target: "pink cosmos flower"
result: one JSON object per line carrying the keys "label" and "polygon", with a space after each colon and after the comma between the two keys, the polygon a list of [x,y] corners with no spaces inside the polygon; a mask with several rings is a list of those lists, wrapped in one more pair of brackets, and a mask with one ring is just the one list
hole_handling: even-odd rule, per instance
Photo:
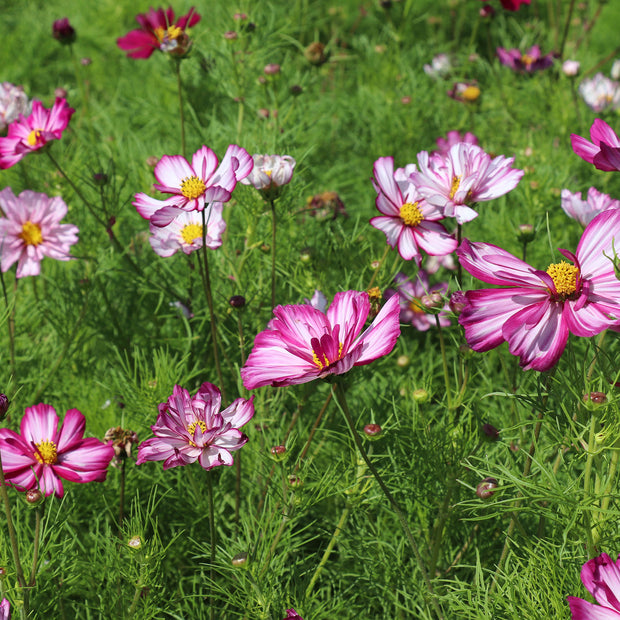
{"label": "pink cosmos flower", "polygon": [[58,416],[54,408],[44,403],[26,409],[20,425],[21,435],[4,427],[0,429],[0,449],[2,453],[2,465],[7,482],[19,490],[28,490],[37,488],[48,497],[52,493],[61,498],[65,492],[60,478],[74,482],[84,483],[94,481],[102,481],[106,478],[107,468],[114,455],[114,450],[111,444],[105,444],[95,438],[83,438],[85,427],[85,418],[81,412],[76,409],[70,409],[66,414],[63,422],[58,429]]}
{"label": "pink cosmos flower", "polygon": [[436,78],[442,78],[447,76],[452,70],[452,64],[449,56],[443,52],[433,57],[431,64],[425,64],[423,67],[425,73],[431,77]]}
{"label": "pink cosmos flower", "polygon": [[11,616],[10,602],[4,597],[0,603],[0,620],[10,620]]}
{"label": "pink cosmos flower", "polygon": [[180,155],[169,156],[165,154],[154,167],[154,175],[158,182],[154,187],[158,191],[173,195],[165,200],[157,200],[143,193],[136,194],[133,203],[140,215],[158,227],[166,226],[183,211],[203,211],[205,204],[228,201],[238,181],[244,179],[253,169],[253,160],[244,148],[230,144],[222,161],[218,168],[218,158],[210,148],[203,146],[193,155],[191,164]]}
{"label": "pink cosmos flower", "polygon": [[510,67],[512,70],[523,73],[533,73],[550,67],[553,63],[553,55],[549,54],[542,56],[539,46],[535,45],[530,48],[527,52],[522,53],[517,49],[512,49],[508,50],[504,48],[498,47],[496,51],[501,64]]}
{"label": "pink cosmos flower", "polygon": [[395,277],[396,289],[387,289],[384,296],[388,299],[395,295],[399,298],[400,312],[400,323],[410,323],[419,331],[426,331],[430,328],[437,326],[434,314],[430,313],[429,309],[438,307],[443,309],[438,314],[441,327],[449,326],[451,321],[446,317],[447,305],[443,299],[446,295],[448,290],[448,283],[441,283],[430,286],[428,274],[421,268],[415,278],[410,278],[403,273],[398,273]]}
{"label": "pink cosmos flower", "polygon": [[0,85],[0,132],[4,132],[4,130],[21,115],[31,114],[32,105],[24,91],[22,86],[16,86],[8,82],[2,82]]}
{"label": "pink cosmos flower", "polygon": [[448,96],[458,101],[465,103],[474,103],[480,97],[481,91],[476,81],[471,82],[454,82],[452,89],[447,92]]}
{"label": "pink cosmos flower", "polygon": [[600,192],[595,187],[590,187],[585,202],[582,198],[581,192],[572,194],[569,190],[563,189],[561,193],[561,206],[568,216],[578,221],[585,227],[595,216],[604,211],[611,208],[616,209],[620,209],[620,201],[613,199],[609,196]]}
{"label": "pink cosmos flower", "polygon": [[156,436],[141,443],[138,450],[137,465],[142,464],[147,461],[164,461],[164,470],[197,462],[207,471],[219,465],[233,465],[233,458],[231,452],[239,449],[249,440],[239,429],[254,416],[253,396],[250,400],[238,398],[228,408],[220,412],[221,402],[220,390],[213,384],[204,382],[193,398],[183,387],[175,385],[172,393],[167,402],[159,405],[159,413],[156,423],[151,428]]}
{"label": "pink cosmos flower", "polygon": [[303,619],[295,610],[291,608],[286,610],[287,616],[282,620],[303,620]]}
{"label": "pink cosmos flower", "polygon": [[620,557],[614,562],[607,553],[602,553],[601,555],[590,560],[583,565],[581,572],[581,580],[598,604],[591,603],[579,598],[571,596],[567,597],[573,620],[620,620]]}
{"label": "pink cosmos flower", "polygon": [[600,72],[591,77],[584,79],[579,86],[579,92],[587,105],[594,111],[598,113],[608,110],[613,111],[620,108],[620,82],[609,79]]}
{"label": "pink cosmos flower", "polygon": [[[531,2],[531,0],[500,0],[502,5],[504,9],[511,11],[517,11],[523,3],[529,5]],[[481,0],[484,2],[487,0]]]}
{"label": "pink cosmos flower", "polygon": [[383,215],[371,219],[370,224],[385,234],[389,245],[393,248],[397,247],[400,255],[407,260],[415,259],[419,265],[422,259],[421,250],[431,255],[444,255],[453,252],[458,245],[456,241],[438,221],[444,218],[441,210],[425,200],[411,179],[411,174],[416,170],[414,165],[394,171],[393,157],[382,157],[375,161],[373,184],[377,192],[376,207]]}
{"label": "pink cosmos flower", "polygon": [[477,351],[487,351],[508,341],[510,353],[519,357],[523,369],[548,370],[555,365],[564,350],[569,333],[584,337],[590,337],[617,323],[620,316],[620,281],[615,277],[613,261],[613,246],[620,249],[620,210],[608,210],[594,218],[586,227],[574,254],[566,250],[559,252],[574,264],[563,261],[552,264],[544,271],[537,270],[504,250],[491,244],[463,242],[457,252],[462,266],[475,277],[487,283],[509,288],[466,291],[468,304],[459,318],[470,347]]}
{"label": "pink cosmos flower", "polygon": [[319,378],[346,373],[353,367],[367,364],[391,352],[400,333],[398,297],[392,297],[379,312],[370,326],[360,334],[370,311],[370,301],[367,293],[354,291],[338,292],[325,314],[309,305],[297,305],[277,306],[274,310],[275,317],[268,323],[268,328],[256,336],[253,349],[241,371],[241,376],[246,390],[268,385],[283,386],[305,383]]}
{"label": "pink cosmos flower", "polygon": [[462,134],[456,130],[452,130],[447,133],[445,138],[441,137],[437,138],[436,142],[437,144],[437,150],[433,152],[446,157],[450,149],[453,145],[463,142],[478,145],[478,139],[473,133],[469,132]]}
{"label": "pink cosmos flower", "polygon": [[323,313],[325,313],[328,305],[327,299],[325,295],[319,289],[315,289],[314,293],[311,299],[304,298],[304,303],[309,305]]}
{"label": "pink cosmos flower", "polygon": [[67,214],[67,207],[61,197],[50,198],[44,194],[26,190],[16,197],[8,187],[0,191],[0,207],[6,217],[0,217],[0,267],[4,273],[17,261],[16,278],[40,274],[40,261],[46,256],[63,261],[70,260],[70,246],[77,242],[78,227],[70,224],[60,224],[60,220]]}
{"label": "pink cosmos flower", "polygon": [[[181,211],[166,227],[159,227],[151,223],[149,228],[151,233],[150,242],[155,253],[163,257],[170,257],[180,249],[187,255],[201,248],[203,228],[201,212],[195,211],[189,212]],[[226,229],[226,224],[222,217],[223,204],[218,201],[210,205],[205,213],[205,219],[207,227],[206,236],[206,246],[210,249],[218,249],[222,243],[222,235]]]}
{"label": "pink cosmos flower", "polygon": [[491,200],[507,193],[516,187],[524,173],[523,170],[511,168],[514,158],[499,156],[493,159],[480,147],[474,144],[460,142],[452,146],[441,164],[424,151],[418,154],[419,171],[412,173],[411,180],[419,193],[427,202],[436,207],[447,217],[454,217],[460,225],[475,218],[479,214],[472,207],[475,203]]}
{"label": "pink cosmos flower", "polygon": [[607,123],[600,119],[595,119],[590,130],[591,142],[584,138],[575,134],[571,134],[571,142],[574,152],[580,157],[586,161],[593,164],[597,169],[607,171],[620,170],[620,140],[617,135]]}
{"label": "pink cosmos flower", "polygon": [[277,193],[280,187],[287,184],[291,181],[296,162],[292,156],[268,155],[255,154],[252,156],[253,162],[253,168],[247,177],[240,181],[246,185],[251,185],[258,190],[267,194]]}
{"label": "pink cosmos flower", "polygon": [[32,111],[28,117],[19,114],[19,119],[10,124],[8,130],[8,135],[0,138],[0,169],[6,169],[12,167],[28,153],[41,149],[51,140],[60,139],[70,120],[75,110],[68,107],[66,100],[62,98],[56,98],[54,105],[50,110],[46,109],[39,100],[32,100]]}
{"label": "pink cosmos flower", "polygon": [[148,13],[136,15],[136,19],[142,28],[133,30],[123,37],[116,40],[119,48],[127,52],[128,57],[136,59],[148,59],[154,51],[158,50],[180,56],[185,55],[191,46],[191,42],[186,31],[200,21],[201,16],[194,11],[194,7],[190,8],[188,14],[175,20],[174,10],[170,7],[164,11],[161,7],[155,10],[151,7]]}

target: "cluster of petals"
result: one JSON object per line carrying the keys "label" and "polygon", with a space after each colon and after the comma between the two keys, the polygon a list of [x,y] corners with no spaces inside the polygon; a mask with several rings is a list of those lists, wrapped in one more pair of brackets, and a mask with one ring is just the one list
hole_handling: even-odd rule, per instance
{"label": "cluster of petals", "polygon": [[553,65],[553,54],[542,55],[539,46],[534,45],[527,52],[522,53],[517,49],[507,49],[498,47],[496,52],[501,64],[505,65],[515,71],[523,73],[533,73],[548,68]]}
{"label": "cluster of petals", "polygon": [[447,308],[444,299],[447,294],[448,286],[446,282],[430,285],[426,270],[420,269],[415,277],[411,278],[400,272],[394,277],[396,289],[386,289],[384,296],[388,299],[395,295],[399,298],[400,312],[400,322],[410,324],[419,331],[426,331],[430,328],[436,326],[435,314],[430,311],[431,307],[436,309],[437,304],[436,295],[439,300],[439,311],[437,316],[442,327],[449,326],[450,322],[446,315]]}
{"label": "cluster of petals", "polygon": [[20,113],[17,119],[9,125],[7,137],[0,137],[0,169],[6,169],[11,167],[21,160],[28,153],[41,149],[51,140],[60,139],[70,120],[75,110],[69,107],[64,98],[56,98],[55,102],[51,109],[45,108],[39,100],[33,100],[31,113],[27,117]]}
{"label": "cluster of petals", "polygon": [[282,620],[303,620],[303,618],[292,608],[286,610],[287,616]]}
{"label": "cluster of petals", "polygon": [[478,139],[473,133],[469,132],[462,134],[456,130],[450,130],[446,135],[446,137],[440,137],[436,139],[437,149],[431,153],[436,154],[442,157],[445,157],[454,145],[462,142],[477,145],[479,144]]}
{"label": "cluster of petals", "polygon": [[620,108],[620,82],[609,79],[600,72],[591,77],[584,79],[580,84],[578,90],[587,105],[595,112],[599,113],[607,110],[612,111],[616,110]]}
{"label": "cluster of petals", "polygon": [[586,227],[574,254],[566,250],[559,251],[572,265],[564,261],[550,265],[546,271],[537,270],[504,250],[491,244],[463,242],[457,251],[461,264],[471,275],[488,284],[504,286],[508,288],[472,290],[466,292],[467,304],[459,319],[470,347],[477,351],[487,351],[507,341],[511,353],[519,357],[522,369],[548,370],[556,364],[563,352],[569,333],[582,337],[590,337],[617,324],[620,317],[620,281],[615,276],[613,263],[614,247],[620,247],[620,210],[608,210],[594,218]]}
{"label": "cluster of petals", "polygon": [[133,204],[141,216],[157,227],[165,227],[184,211],[202,211],[207,204],[228,201],[238,181],[244,179],[253,169],[253,160],[244,148],[230,144],[221,163],[210,148],[203,146],[193,155],[191,163],[179,155],[164,155],[155,166],[154,173],[158,183],[154,185],[155,189],[172,197],[160,201],[143,193],[136,193]]}
{"label": "cluster of petals", "polygon": [[455,82],[452,88],[447,93],[451,98],[464,103],[474,103],[480,97],[481,91],[476,81],[472,82]]}
{"label": "cluster of petals", "polygon": [[108,466],[114,455],[114,450],[111,444],[106,444],[95,438],[84,438],[85,416],[75,408],[67,412],[60,427],[58,416],[54,408],[43,403],[26,409],[20,425],[21,435],[7,428],[0,429],[0,449],[2,453],[2,465],[6,482],[20,490],[38,489],[47,496],[54,494],[59,497],[63,497],[64,489],[61,479],[81,483],[105,480]]}
{"label": "cluster of petals", "polygon": [[393,157],[382,157],[375,161],[373,184],[377,193],[376,206],[382,215],[372,218],[370,224],[385,234],[389,245],[397,248],[400,255],[407,260],[415,259],[418,264],[422,261],[421,250],[431,255],[445,255],[454,251],[458,244],[439,221],[444,218],[442,210],[426,200],[411,179],[417,168],[412,163],[405,168],[394,169]]}
{"label": "cluster of petals", "polygon": [[436,78],[443,78],[448,76],[453,69],[451,59],[446,53],[441,53],[433,57],[431,64],[425,64],[423,67],[425,73],[431,77]]}
{"label": "cluster of petals", "polygon": [[472,220],[479,214],[470,206],[479,202],[488,201],[506,194],[516,187],[525,172],[511,167],[514,159],[498,156],[492,159],[482,148],[474,144],[461,142],[453,145],[441,162],[424,151],[418,154],[418,170],[411,173],[411,181],[419,193],[429,205],[437,207],[444,216],[455,218],[459,225]]}
{"label": "cluster of petals", "polygon": [[147,461],[164,461],[163,465],[164,469],[191,464],[197,461],[206,471],[220,465],[233,465],[233,458],[231,452],[240,449],[249,440],[239,429],[249,421],[254,415],[253,397],[249,399],[238,398],[228,407],[221,412],[221,391],[213,384],[204,382],[193,397],[182,387],[175,385],[168,401],[159,405],[159,413],[155,424],[151,428],[156,436],[141,443],[138,450],[137,465],[143,464]]}
{"label": "cluster of petals", "polygon": [[573,620],[620,620],[620,557],[614,562],[606,552],[585,563],[581,571],[581,579],[584,585],[594,598],[598,604],[591,603],[580,598],[571,596],[567,597]]}
{"label": "cluster of petals", "polygon": [[256,189],[267,194],[277,191],[279,187],[287,184],[291,181],[296,164],[296,160],[292,157],[287,155],[271,155],[255,154],[252,156],[253,162],[253,167],[248,176],[240,181],[246,185],[251,185]]}
{"label": "cluster of petals", "polygon": [[136,20],[142,27],[131,31],[123,37],[116,40],[119,48],[127,52],[128,57],[136,59],[148,59],[155,50],[180,55],[186,54],[191,44],[186,31],[200,21],[201,17],[192,7],[186,15],[178,18],[175,22],[174,10],[170,7],[165,10],[161,8],[156,9],[150,8],[148,13],[136,15]]}
{"label": "cluster of petals", "polygon": [[0,620],[10,620],[11,616],[11,609],[10,602],[4,597],[0,603]]}
{"label": "cluster of petals", "polygon": [[[504,9],[511,11],[515,11],[519,10],[520,6],[524,4],[529,5],[531,2],[531,0],[500,0],[502,5]],[[483,0],[481,1],[485,2],[488,0]]]}
{"label": "cluster of petals", "polygon": [[620,200],[613,199],[609,195],[601,193],[594,187],[590,187],[588,191],[586,200],[582,200],[582,192],[572,194],[568,189],[563,189],[561,193],[561,206],[567,215],[581,223],[584,227],[597,215],[608,209],[620,209]]}
{"label": "cluster of petals", "polygon": [[0,266],[4,273],[17,261],[16,278],[39,275],[41,261],[45,256],[59,260],[65,261],[70,259],[70,247],[77,242],[78,227],[70,224],[61,224],[60,222],[67,212],[67,206],[60,196],[50,198],[44,194],[26,190],[16,197],[8,187],[0,191],[0,206],[5,217],[0,217]]}
{"label": "cluster of petals", "polygon": [[0,132],[4,132],[9,125],[14,121],[18,119],[19,115],[29,115],[31,111],[32,105],[27,96],[22,86],[17,86],[7,82],[2,82],[0,85]]}
{"label": "cluster of petals", "polygon": [[368,328],[362,332],[371,307],[367,292],[346,291],[337,293],[327,311],[323,312],[307,304],[278,306],[274,310],[274,318],[268,323],[268,328],[256,336],[253,349],[241,371],[241,375],[245,389],[253,389],[267,385],[278,386],[294,385],[345,373],[355,366],[365,365],[391,352],[400,333],[398,300],[396,296],[387,301]]}
{"label": "cluster of petals", "polygon": [[600,119],[595,119],[591,127],[590,132],[591,141],[575,134],[571,134],[571,142],[574,152],[580,157],[586,161],[594,165],[597,169],[605,171],[620,171],[620,138],[606,122]]}

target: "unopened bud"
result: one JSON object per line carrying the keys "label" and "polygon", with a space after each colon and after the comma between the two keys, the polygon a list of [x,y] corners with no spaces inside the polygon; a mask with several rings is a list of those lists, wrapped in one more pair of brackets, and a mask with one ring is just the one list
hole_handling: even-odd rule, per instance
{"label": "unopened bud", "polygon": [[25,497],[26,501],[29,505],[29,506],[33,508],[39,506],[43,502],[45,498],[42,492],[38,489],[31,489],[26,492]]}
{"label": "unopened bud", "polygon": [[487,499],[491,497],[494,493],[498,485],[498,481],[491,477],[487,477],[478,484],[476,490],[476,495],[481,499]]}
{"label": "unopened bud", "polygon": [[463,291],[456,291],[451,294],[449,302],[449,307],[452,312],[456,315],[460,315],[466,307],[467,303],[467,297]]}
{"label": "unopened bud", "polygon": [[363,429],[364,433],[368,439],[376,439],[382,434],[382,429],[380,425],[376,424],[366,424]]}
{"label": "unopened bud", "polygon": [[0,393],[0,420],[3,420],[5,418],[9,408],[10,404],[8,397],[3,393]]}
{"label": "unopened bud", "polygon": [[233,308],[241,308],[245,306],[246,302],[246,300],[244,296],[240,295],[235,295],[231,297],[230,296],[229,303]]}
{"label": "unopened bud", "polygon": [[410,360],[409,356],[405,355],[400,355],[397,359],[397,365],[402,368],[406,368],[410,364]]}
{"label": "unopened bud", "polygon": [[94,173],[93,176],[93,181],[95,185],[100,187],[105,185],[107,184],[109,179],[107,174],[102,172],[98,172],[100,173]]}
{"label": "unopened bud", "polygon": [[428,401],[429,397],[429,396],[428,392],[424,389],[419,388],[419,389],[414,390],[412,395],[414,400],[419,404],[422,404]]}
{"label": "unopened bud", "polygon": [[280,73],[280,69],[281,69],[280,65],[276,63],[268,63],[264,68],[264,73],[267,75],[274,75]]}
{"label": "unopened bud", "polygon": [[127,544],[131,549],[136,550],[140,550],[142,547],[142,540],[140,536],[133,536],[128,542]]}
{"label": "unopened bud", "polygon": [[520,224],[517,230],[517,237],[521,243],[528,243],[534,240],[536,233],[533,225],[529,224]]}
{"label": "unopened bud", "polygon": [[232,559],[231,564],[236,568],[243,568],[247,567],[248,561],[248,552],[243,552],[235,555]]}
{"label": "unopened bud", "polygon": [[273,446],[270,450],[271,457],[277,462],[283,461],[287,457],[287,448],[283,445],[276,445],[278,446]]}
{"label": "unopened bud", "polygon": [[303,485],[303,482],[301,478],[296,475],[292,474],[290,475],[289,475],[287,480],[290,487],[294,489],[299,488]]}
{"label": "unopened bud", "polygon": [[290,91],[293,96],[299,96],[303,91],[303,89],[301,85],[295,84],[290,87]]}
{"label": "unopened bud", "polygon": [[7,571],[5,567],[0,567],[0,579],[2,579],[6,578],[7,574]]}
{"label": "unopened bud", "polygon": [[469,359],[473,354],[473,349],[472,349],[466,344],[462,344],[460,345],[459,346],[459,353],[463,359]]}
{"label": "unopened bud", "polygon": [[483,424],[481,429],[484,435],[491,440],[495,441],[499,439],[499,433],[498,429],[491,424],[486,423]]}
{"label": "unopened bud", "polygon": [[596,405],[603,404],[607,402],[607,397],[605,393],[601,392],[591,392],[588,394],[583,394],[583,401],[587,403],[587,402],[591,402]]}
{"label": "unopened bud", "polygon": [[312,64],[318,66],[326,62],[328,58],[325,49],[325,45],[320,42],[313,42],[306,47],[304,51],[304,55],[307,60]]}

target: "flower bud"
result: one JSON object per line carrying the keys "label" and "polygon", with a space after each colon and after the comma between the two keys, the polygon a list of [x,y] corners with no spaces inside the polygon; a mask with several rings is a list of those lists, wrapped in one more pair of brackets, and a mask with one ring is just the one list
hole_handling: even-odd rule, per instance
{"label": "flower bud", "polygon": [[413,398],[418,404],[422,404],[428,401],[429,397],[429,395],[427,391],[423,389],[420,388],[413,391]]}
{"label": "flower bud", "polygon": [[381,426],[377,424],[368,424],[364,426],[363,431],[367,438],[371,440],[378,439],[382,432]]}
{"label": "flower bud", "polygon": [[278,446],[273,446],[270,450],[271,457],[274,461],[279,462],[284,461],[287,457],[287,448],[283,445],[276,445]]}
{"label": "flower bud", "polygon": [[232,559],[231,564],[236,568],[247,568],[248,562],[248,552],[243,552],[235,555]]}
{"label": "flower bud", "polygon": [[246,300],[244,296],[240,295],[235,295],[231,297],[230,296],[229,302],[230,306],[238,309],[244,307],[246,303]]}
{"label": "flower bud", "polygon": [[397,365],[402,368],[406,368],[410,363],[410,358],[406,355],[400,355],[397,359]]}
{"label": "flower bud", "polygon": [[487,477],[478,484],[476,490],[476,495],[481,499],[487,499],[491,497],[494,493],[498,485],[498,481],[491,477]]}
{"label": "flower bud", "polygon": [[459,345],[459,353],[462,358],[466,360],[472,357],[474,352],[472,348],[471,348],[466,344],[462,343],[464,344]]}
{"label": "flower bud", "polygon": [[281,69],[280,65],[276,63],[268,63],[264,68],[264,73],[267,75],[274,75],[280,73],[280,69]]}
{"label": "flower bud", "polygon": [[93,174],[93,181],[95,185],[100,187],[104,186],[108,183],[109,179],[108,175],[107,174],[102,172],[98,172]]}
{"label": "flower bud", "polygon": [[497,441],[499,438],[499,431],[492,425],[488,423],[483,424],[481,429],[483,433],[486,437],[492,441]]}
{"label": "flower bud", "polygon": [[76,32],[69,22],[67,17],[60,19],[53,22],[52,33],[53,37],[62,44],[66,45],[74,43],[76,39]]}
{"label": "flower bud", "polygon": [[301,85],[295,84],[290,87],[290,93],[295,97],[300,95],[303,91],[303,89]]}
{"label": "flower bud", "polygon": [[316,66],[319,66],[323,64],[327,61],[328,57],[325,51],[325,46],[323,43],[315,41],[307,46],[304,51],[304,55],[307,61]]}
{"label": "flower bud", "polygon": [[5,418],[9,408],[10,404],[8,397],[3,393],[0,393],[0,420],[3,420]]}
{"label": "flower bud", "polygon": [[495,15],[495,11],[493,7],[488,4],[486,4],[482,6],[482,7],[479,11],[479,13],[480,17],[485,18],[491,18]]}
{"label": "flower bud", "polygon": [[452,312],[457,316],[461,314],[465,308],[467,304],[467,300],[466,296],[464,292],[459,290],[452,293],[450,297],[449,303],[449,307]]}
{"label": "flower bud", "polygon": [[534,240],[536,233],[533,225],[529,224],[520,224],[517,230],[517,236],[518,240],[522,243],[528,243]]}
{"label": "flower bud", "polygon": [[289,485],[292,489],[300,488],[303,484],[303,482],[301,478],[294,474],[292,474],[288,476],[287,481]]}
{"label": "flower bud", "polygon": [[7,571],[5,567],[0,567],[0,579],[2,579],[6,578],[7,574]]}
{"label": "flower bud", "polygon": [[607,397],[605,393],[601,392],[595,392],[597,391],[588,393],[583,395],[583,401],[586,403],[590,402],[595,405],[599,405],[603,404],[607,402]]}
{"label": "flower bud", "polygon": [[66,98],[68,93],[66,89],[61,87],[59,87],[54,90],[54,93],[55,97],[64,98]]}
{"label": "flower bud", "polygon": [[138,535],[134,536],[130,539],[129,540],[127,544],[129,548],[136,551],[141,549],[142,547],[142,538]]}
{"label": "flower bud", "polygon": [[38,506],[42,504],[45,499],[45,497],[42,492],[38,489],[31,489],[26,492],[25,497],[26,501],[29,505],[29,507],[33,508]]}
{"label": "flower bud", "polygon": [[227,40],[236,40],[238,37],[238,35],[236,31],[226,31],[223,36]]}
{"label": "flower bud", "polygon": [[580,70],[580,62],[573,60],[566,60],[562,65],[562,70],[564,74],[568,77],[573,77],[577,76]]}

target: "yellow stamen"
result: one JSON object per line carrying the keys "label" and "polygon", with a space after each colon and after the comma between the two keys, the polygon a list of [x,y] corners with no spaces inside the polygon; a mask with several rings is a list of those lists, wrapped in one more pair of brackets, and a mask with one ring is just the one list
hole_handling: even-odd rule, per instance
{"label": "yellow stamen", "polygon": [[170,40],[177,39],[183,32],[183,30],[177,26],[172,25],[165,29],[163,27],[159,27],[154,29],[154,33],[158,40],[162,43],[165,39]]}
{"label": "yellow stamen", "polygon": [[41,229],[39,225],[29,221],[27,221],[23,224],[22,231],[18,236],[24,241],[26,245],[38,246],[43,240]]}
{"label": "yellow stamen", "polygon": [[195,176],[190,176],[183,179],[180,187],[182,195],[189,199],[195,199],[202,195],[205,191],[206,187],[205,183],[202,180]]}
{"label": "yellow stamen", "polygon": [[459,176],[454,176],[452,181],[451,188],[449,196],[450,199],[453,199],[460,185],[461,178],[460,174]]}
{"label": "yellow stamen", "polygon": [[197,239],[202,238],[202,233],[203,229],[202,225],[193,223],[191,224],[187,224],[181,231],[181,236],[183,240],[186,244],[190,245]]}
{"label": "yellow stamen", "polygon": [[[203,434],[207,432],[207,427],[205,422],[201,420],[196,420],[188,425],[187,429],[189,434],[193,437],[197,426],[202,430]],[[196,447],[196,443],[190,440],[189,445]]]}
{"label": "yellow stamen", "polygon": [[554,283],[557,293],[560,295],[568,296],[576,292],[577,277],[579,273],[579,269],[575,266],[570,264],[565,261],[561,261],[560,263],[552,264],[548,267],[547,272],[551,277]]}
{"label": "yellow stamen", "polygon": [[472,102],[476,101],[479,97],[481,93],[480,88],[476,86],[467,86],[461,94],[462,97],[465,101]]}
{"label": "yellow stamen", "polygon": [[535,62],[535,58],[527,54],[523,54],[521,58],[522,63],[528,67],[529,67]]}
{"label": "yellow stamen", "polygon": [[414,298],[409,304],[409,309],[416,314],[424,314],[425,312],[422,305],[420,300],[418,298]]}
{"label": "yellow stamen", "polygon": [[381,289],[378,287],[373,287],[367,290],[367,291],[370,301],[378,301],[381,299],[382,295]]}
{"label": "yellow stamen", "polygon": [[51,465],[57,463],[57,447],[55,443],[47,440],[34,444],[37,449],[34,454],[35,458],[40,464],[44,465],[46,464]]}
{"label": "yellow stamen", "polygon": [[412,203],[406,203],[401,206],[400,211],[400,217],[406,226],[416,226],[425,219],[424,218],[420,209],[418,206],[418,202]]}
{"label": "yellow stamen", "polygon": [[35,129],[29,133],[27,140],[27,143],[31,146],[35,146],[37,143],[41,135],[41,130]]}
{"label": "yellow stamen", "polygon": [[313,351],[313,361],[316,366],[321,370],[327,367],[331,364],[339,360],[341,356],[343,348],[343,343],[339,343],[338,353],[336,358],[331,363],[326,355],[327,354],[323,353],[323,361],[319,359],[317,353]]}

